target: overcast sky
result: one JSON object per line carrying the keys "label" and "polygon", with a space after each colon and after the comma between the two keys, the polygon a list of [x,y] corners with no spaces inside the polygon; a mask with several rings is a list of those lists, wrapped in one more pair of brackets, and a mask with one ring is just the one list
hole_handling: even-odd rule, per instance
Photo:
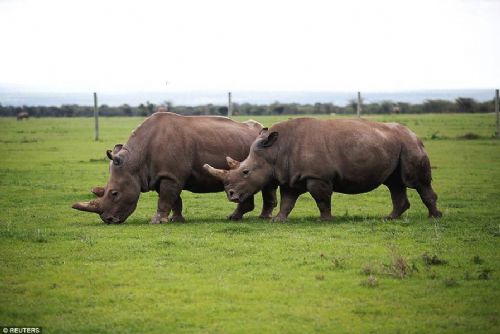
{"label": "overcast sky", "polygon": [[102,91],[113,92],[163,90],[167,88],[174,91],[193,90],[262,90],[388,91],[422,89],[494,88],[500,86],[500,1],[491,0],[417,1],[393,0],[361,1],[292,1],[254,0],[250,1],[188,0],[157,1],[53,0],[0,0],[0,89],[8,88],[47,91]]}

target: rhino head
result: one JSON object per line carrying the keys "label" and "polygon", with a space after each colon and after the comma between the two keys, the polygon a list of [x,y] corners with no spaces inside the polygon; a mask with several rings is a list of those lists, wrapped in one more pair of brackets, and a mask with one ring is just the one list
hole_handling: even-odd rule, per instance
{"label": "rhino head", "polygon": [[265,127],[252,145],[248,156],[243,162],[239,162],[229,157],[225,157],[231,170],[216,169],[206,163],[203,167],[207,172],[222,182],[223,182],[226,194],[229,200],[238,203],[244,202],[248,197],[253,195],[266,186],[272,178],[277,152],[275,145],[274,145],[278,138],[278,132],[270,132]]}
{"label": "rhino head", "polygon": [[117,144],[112,152],[110,149],[106,153],[110,160],[110,177],[106,187],[95,187],[90,191],[98,197],[90,202],[78,202],[73,204],[72,208],[82,211],[97,213],[105,223],[122,223],[132,214],[136,207],[140,194],[140,184],[138,178],[129,166],[128,161],[130,157],[130,153],[127,149],[123,149],[123,145]]}

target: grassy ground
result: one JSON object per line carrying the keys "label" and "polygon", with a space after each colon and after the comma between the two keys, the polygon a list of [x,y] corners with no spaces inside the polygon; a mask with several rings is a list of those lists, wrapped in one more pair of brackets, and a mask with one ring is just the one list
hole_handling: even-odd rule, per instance
{"label": "grassy ground", "polygon": [[[313,332],[406,333],[496,333],[500,332],[500,258],[498,250],[500,233],[500,142],[492,139],[494,115],[395,115],[368,118],[404,123],[423,138],[433,166],[434,185],[444,217],[440,221],[427,219],[426,210],[414,191],[410,191],[411,208],[401,220],[388,222],[381,219],[390,212],[389,192],[383,187],[367,194],[351,196],[335,194],[333,202],[335,220],[330,223],[319,222],[314,200],[305,195],[301,197],[287,224],[276,224],[256,219],[259,207],[242,222],[229,222],[224,218],[233,208],[222,193],[201,195],[183,192],[186,222],[154,226],[148,224],[156,206],[156,193],[143,194],[137,209],[124,225],[104,225],[96,215],[70,209],[72,202],[91,198],[89,187],[106,183],[108,171],[105,150],[127,139],[131,130],[141,122],[140,118],[110,118],[101,120],[102,141],[93,142],[93,119],[35,119],[19,122],[13,119],[0,118],[0,325],[42,326],[45,333],[77,332],[174,333],[204,332],[215,333],[309,333]],[[263,117],[257,119],[267,125],[288,117]],[[457,139],[469,131],[480,136],[475,140]]]}

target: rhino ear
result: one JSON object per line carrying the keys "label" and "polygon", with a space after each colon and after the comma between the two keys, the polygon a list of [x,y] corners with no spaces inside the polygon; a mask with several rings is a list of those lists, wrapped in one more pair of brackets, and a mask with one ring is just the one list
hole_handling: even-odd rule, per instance
{"label": "rhino ear", "polygon": [[235,160],[228,156],[227,158],[226,156],[226,160],[228,164],[230,169],[233,170],[231,169],[236,169],[240,166],[240,162],[236,160]]}
{"label": "rhino ear", "polygon": [[[107,150],[106,153],[108,158],[113,161],[113,164],[118,166],[122,164],[123,160],[124,159],[120,156],[116,154],[110,150]],[[116,145],[115,148],[116,150]]]}
{"label": "rhino ear", "polygon": [[117,154],[123,147],[123,144],[116,144],[114,147],[112,154],[113,152],[113,154]]}
{"label": "rhino ear", "polygon": [[264,148],[270,147],[275,143],[278,138],[278,132],[271,132],[268,136],[262,139],[259,143],[259,147]]}

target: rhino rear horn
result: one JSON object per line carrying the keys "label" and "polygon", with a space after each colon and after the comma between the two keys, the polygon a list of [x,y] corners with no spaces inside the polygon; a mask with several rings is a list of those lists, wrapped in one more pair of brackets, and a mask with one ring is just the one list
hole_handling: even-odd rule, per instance
{"label": "rhino rear horn", "polygon": [[227,158],[226,156],[226,160],[228,164],[230,169],[233,170],[231,169],[236,169],[240,166],[240,162],[236,160],[235,160],[228,156]]}
{"label": "rhino rear horn", "polygon": [[207,172],[216,178],[222,181],[225,178],[227,171],[225,170],[213,168],[213,167],[207,164],[206,163],[203,167]]}
{"label": "rhino rear horn", "polygon": [[103,196],[105,192],[105,188],[101,187],[93,187],[90,191],[98,197],[102,197]]}
{"label": "rhino rear horn", "polygon": [[100,214],[101,212],[98,202],[94,201],[86,202],[78,202],[72,205],[72,208],[78,210],[83,211],[96,213]]}

